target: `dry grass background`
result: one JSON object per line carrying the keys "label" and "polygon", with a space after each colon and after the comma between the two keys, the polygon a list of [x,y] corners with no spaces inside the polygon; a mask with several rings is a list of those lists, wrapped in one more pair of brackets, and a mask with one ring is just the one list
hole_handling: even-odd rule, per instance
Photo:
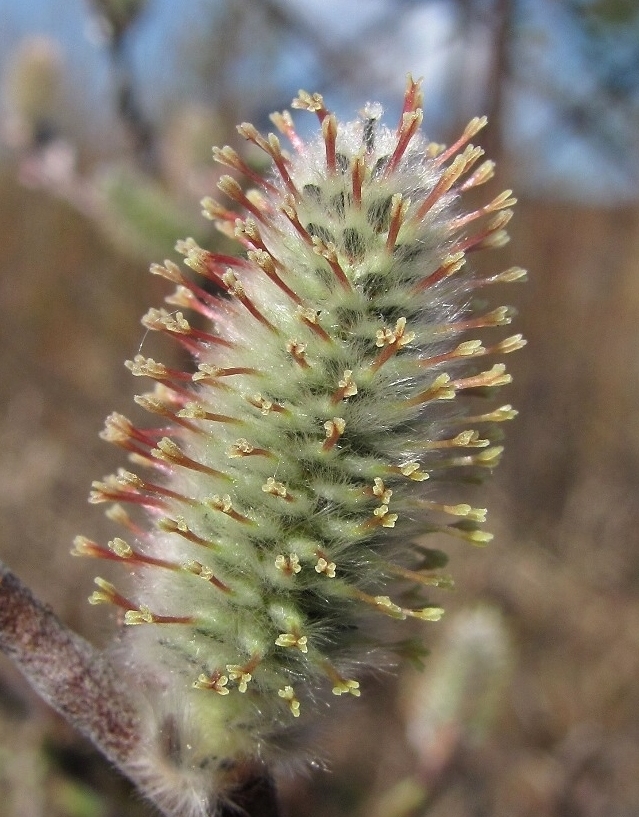
{"label": "dry grass background", "polygon": [[[503,297],[521,308],[514,331],[524,331],[530,345],[508,361],[516,379],[505,395],[521,412],[508,430],[506,455],[491,484],[480,489],[496,539],[485,551],[461,544],[449,546],[457,586],[446,603],[452,621],[456,611],[487,603],[502,611],[511,665],[487,681],[499,689],[499,703],[481,739],[471,739],[461,713],[455,730],[442,738],[429,771],[406,742],[397,687],[405,686],[383,677],[322,736],[332,772],[281,781],[289,817],[380,817],[380,797],[414,774],[428,789],[421,806],[401,813],[415,817],[627,817],[639,816],[639,549],[636,542],[639,525],[639,210],[633,208],[604,210],[540,201],[519,203],[511,241],[498,262],[529,267],[530,283],[504,291]],[[105,415],[114,408],[128,414],[135,385],[122,366],[143,340],[139,316],[162,299],[162,287],[139,265],[123,259],[78,214],[42,193],[21,189],[8,170],[0,180],[0,551],[3,557],[68,623],[99,644],[111,631],[107,612],[87,607],[95,566],[67,556],[74,534],[108,535],[101,513],[85,504],[90,482],[120,465],[122,458],[96,437]],[[148,812],[101,760],[33,696],[11,667],[0,662],[0,817],[130,817]],[[436,668],[450,624],[426,628]],[[474,705],[472,687],[465,705]]]}

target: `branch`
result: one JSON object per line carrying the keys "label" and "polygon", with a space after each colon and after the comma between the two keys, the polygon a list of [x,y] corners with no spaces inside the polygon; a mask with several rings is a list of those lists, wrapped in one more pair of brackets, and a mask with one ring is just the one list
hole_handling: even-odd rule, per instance
{"label": "branch", "polygon": [[14,662],[41,697],[102,751],[122,771],[131,776],[129,768],[139,748],[140,730],[136,711],[127,688],[115,674],[111,665],[85,640],[64,626],[49,608],[41,603],[4,564],[0,561],[0,649]]}

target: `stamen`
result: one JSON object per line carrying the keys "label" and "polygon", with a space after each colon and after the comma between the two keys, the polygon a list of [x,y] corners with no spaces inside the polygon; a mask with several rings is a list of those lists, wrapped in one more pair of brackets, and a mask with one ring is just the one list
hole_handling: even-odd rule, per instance
{"label": "stamen", "polygon": [[406,402],[410,406],[416,406],[434,400],[447,400],[454,399],[456,395],[456,386],[448,374],[443,373],[436,377],[429,387]]}
{"label": "stamen", "polygon": [[228,676],[224,675],[219,671],[215,671],[211,675],[201,674],[193,684],[193,688],[204,690],[210,690],[222,695],[228,695],[230,691],[227,687],[228,681]]}
{"label": "stamen", "polygon": [[325,107],[322,95],[318,93],[310,94],[305,91],[300,89],[296,98],[292,101],[291,105],[294,109],[298,109],[316,113],[319,119],[321,124],[329,112]]}
{"label": "stamen", "polygon": [[510,324],[512,320],[512,311],[510,307],[506,306],[501,306],[484,315],[466,320],[441,325],[435,328],[435,333],[439,335],[458,333],[472,329],[502,326]]}
{"label": "stamen", "polygon": [[336,417],[331,420],[325,422],[324,425],[326,439],[322,446],[322,450],[327,451],[331,450],[335,445],[344,432],[346,424],[343,418]]}
{"label": "stamen", "polygon": [[[243,123],[236,128],[241,136],[254,144],[265,152],[271,158],[282,178],[286,187],[295,199],[299,199],[299,193],[289,174],[285,158],[282,152],[279,140],[275,134],[270,133],[265,139],[251,123]],[[272,188],[277,192],[276,188]]]}
{"label": "stamen", "polygon": [[275,641],[275,645],[286,648],[295,648],[304,654],[308,653],[308,644],[307,646],[308,639],[306,636],[302,636],[296,633],[281,633]]}
{"label": "stamen", "polygon": [[350,370],[345,370],[342,379],[338,381],[338,390],[333,395],[331,399],[331,403],[336,404],[344,400],[357,394],[358,390],[357,386],[352,377],[353,372]]}
{"label": "stamen", "polygon": [[328,558],[326,554],[321,551],[316,551],[317,561],[314,567],[315,571],[319,574],[324,574],[329,578],[335,578],[336,568],[336,563]]}
{"label": "stamen", "polygon": [[157,443],[157,447],[150,452],[152,456],[162,461],[188,468],[192,470],[206,474],[213,477],[231,480],[228,475],[218,470],[204,464],[196,461],[185,455],[178,445],[169,438],[164,437]]}
{"label": "stamen", "polygon": [[512,197],[512,190],[505,190],[489,203],[471,212],[452,221],[450,227],[451,231],[459,229],[474,220],[489,213],[514,206],[518,202],[516,198]]}
{"label": "stamen", "polygon": [[387,564],[386,568],[388,572],[394,575],[422,585],[427,586],[448,589],[452,588],[454,584],[452,577],[429,573],[424,573],[407,569],[394,564]]}
{"label": "stamen", "polygon": [[241,514],[232,507],[231,497],[227,494],[222,497],[215,495],[209,499],[203,501],[205,505],[226,515],[238,522],[252,525],[256,524],[253,520]]}
{"label": "stamen", "polygon": [[398,127],[400,127],[403,120],[403,114],[409,112],[413,112],[422,107],[423,103],[423,93],[421,90],[422,79],[414,80],[411,74],[408,73],[404,97],[402,113],[402,118]]}
{"label": "stamen", "polygon": [[238,687],[238,692],[243,693],[247,692],[248,684],[253,678],[252,673],[248,671],[249,668],[238,665],[227,664],[226,669],[230,680],[237,683]]}
{"label": "stamen", "polygon": [[333,685],[332,693],[338,696],[345,694],[351,694],[356,697],[360,697],[359,682],[351,679],[347,679],[343,678],[333,665],[326,661],[322,663],[327,676]]}
{"label": "stamen", "polygon": [[437,163],[442,164],[461,149],[464,145],[486,126],[488,120],[486,116],[474,117],[467,125],[459,139],[437,157]]}
{"label": "stamen", "polygon": [[320,313],[315,310],[299,307],[297,313],[304,324],[323,340],[326,342],[333,343],[331,336],[320,326],[318,320]]}
{"label": "stamen", "polygon": [[376,332],[376,347],[386,347],[375,359],[370,365],[371,371],[375,372],[398,351],[412,342],[416,336],[415,332],[406,332],[406,317],[400,317],[397,321],[393,332],[386,327]]}
{"label": "stamen", "polygon": [[424,441],[420,446],[421,449],[432,450],[437,450],[454,447],[472,447],[481,448],[486,447],[490,444],[490,440],[479,438],[479,432],[475,430],[467,430],[459,433],[454,438],[437,440],[433,441],[429,440]]}
{"label": "stamen", "polygon": [[265,456],[271,458],[276,456],[266,449],[261,448],[257,448],[248,443],[246,439],[240,437],[228,450],[226,455],[230,458],[239,458],[247,456]]}
{"label": "stamen", "polygon": [[145,394],[143,395],[134,395],[134,402],[149,412],[160,415],[194,433],[199,433],[199,429],[184,418],[188,416],[181,411],[175,412],[170,409],[165,402],[159,399],[155,395]]}
{"label": "stamen", "polygon": [[109,603],[127,611],[135,608],[135,606],[130,600],[118,593],[113,584],[99,577],[95,577],[94,582],[101,590],[94,591],[88,600],[90,605],[95,605]]}
{"label": "stamen", "polygon": [[431,368],[441,363],[458,358],[474,357],[485,355],[487,351],[479,340],[472,340],[463,342],[449,352],[419,360],[418,365],[422,368]]}
{"label": "stamen", "polygon": [[231,593],[231,588],[215,576],[211,568],[197,561],[189,561],[182,567],[185,571],[197,576],[210,583],[220,590],[225,593]]}
{"label": "stamen", "polygon": [[413,481],[423,481],[429,479],[429,474],[421,471],[421,465],[416,461],[411,461],[399,466],[387,466],[388,473],[401,475],[408,478]]}
{"label": "stamen", "polygon": [[419,222],[433,206],[458,180],[475,162],[484,152],[481,148],[469,146],[469,148],[463,153],[456,156],[450,166],[445,169],[431,192],[421,204],[414,217],[414,221]]}
{"label": "stamen", "polygon": [[179,516],[174,519],[167,517],[163,517],[157,520],[156,524],[159,529],[165,532],[177,534],[188,541],[211,550],[220,550],[220,545],[209,540],[202,538],[189,528],[183,517]]}
{"label": "stamen", "polygon": [[293,687],[289,686],[285,686],[284,688],[278,690],[278,696],[288,702],[292,715],[296,718],[300,716],[300,703],[295,696]]}
{"label": "stamen", "polygon": [[228,222],[233,223],[237,217],[237,213],[231,211],[224,207],[210,196],[206,196],[200,202],[202,209],[202,215],[209,220],[216,222],[217,221]]}
{"label": "stamen", "polygon": [[[231,176],[225,175],[218,180],[218,188],[239,205],[249,211],[258,221],[263,222],[267,221],[265,214],[259,208],[242,190],[241,186]],[[234,214],[233,221],[237,218],[237,214]]]}
{"label": "stamen", "polygon": [[289,196],[285,198],[285,203],[282,205],[281,210],[301,237],[305,243],[312,247],[313,243],[312,237],[300,222],[294,200]]}
{"label": "stamen", "polygon": [[409,111],[402,113],[401,121],[397,133],[397,144],[393,153],[384,171],[384,176],[387,177],[394,171],[401,160],[411,140],[421,125],[423,118],[423,111],[419,108],[413,111]]}
{"label": "stamen", "polygon": [[228,269],[222,277],[222,280],[229,294],[235,296],[242,303],[252,316],[270,330],[276,333],[278,332],[277,328],[261,313],[246,293],[244,287],[231,269]]}
{"label": "stamen", "polygon": [[486,521],[487,509],[478,508],[474,508],[467,504],[463,503],[452,505],[443,504],[425,500],[417,499],[414,503],[420,507],[458,517],[462,517],[474,522],[483,523]]}
{"label": "stamen", "polygon": [[150,609],[145,605],[141,605],[138,609],[128,610],[124,615],[124,624],[132,626],[143,624],[187,624],[191,625],[195,622],[195,618],[191,616],[165,616],[152,613]]}
{"label": "stamen", "polygon": [[402,194],[394,194],[391,199],[390,222],[388,234],[385,246],[387,252],[392,253],[397,237],[405,218],[411,203],[409,199],[403,199]]}
{"label": "stamen", "polygon": [[304,143],[297,134],[295,130],[292,118],[289,112],[285,110],[281,112],[275,112],[270,115],[270,119],[282,134],[286,136],[296,152],[301,153],[304,149]]}
{"label": "stamen", "polygon": [[298,365],[303,368],[310,368],[310,364],[307,362],[305,354],[306,352],[306,344],[301,343],[294,339],[292,339],[286,342],[286,350],[293,358]]}
{"label": "stamen", "polygon": [[247,257],[256,264],[267,276],[271,281],[290,297],[293,302],[301,306],[303,301],[281,278],[277,273],[275,259],[265,250],[259,249],[247,252]]}
{"label": "stamen", "polygon": [[212,151],[214,160],[223,165],[239,171],[253,182],[272,194],[278,195],[277,188],[269,182],[261,175],[252,169],[239,155],[236,151],[229,146],[220,147],[213,147]]}
{"label": "stamen", "polygon": [[337,120],[333,114],[329,114],[323,118],[321,123],[322,135],[325,143],[327,168],[329,175],[335,175],[336,171],[336,149],[337,127]]}
{"label": "stamen", "polygon": [[460,270],[466,263],[465,257],[463,252],[458,252],[448,256],[444,263],[434,272],[426,278],[416,284],[413,290],[416,294],[451,276]]}
{"label": "stamen", "polygon": [[471,250],[475,251],[480,249],[497,248],[504,246],[509,240],[509,236],[503,228],[508,224],[513,214],[513,210],[504,210],[499,213],[490,221],[485,229],[478,233],[460,240],[454,245],[453,250],[456,251],[466,252]]}
{"label": "stamen", "polygon": [[366,172],[366,164],[363,156],[358,155],[353,162],[351,174],[352,176],[352,185],[353,201],[357,209],[360,209],[362,197],[362,187]]}
{"label": "stamen", "polygon": [[298,555],[294,553],[291,553],[287,556],[281,554],[276,557],[275,562],[275,567],[286,575],[292,576],[301,572],[302,568],[299,559]]}
{"label": "stamen", "polygon": [[261,413],[266,416],[272,411],[277,413],[290,414],[290,412],[284,407],[265,398],[259,393],[258,394],[245,398],[251,405],[260,410]]}
{"label": "stamen", "polygon": [[284,484],[276,481],[273,477],[269,477],[266,483],[261,486],[261,490],[265,493],[284,499],[289,502],[295,501],[294,497],[289,492]]}
{"label": "stamen", "polygon": [[342,286],[347,291],[352,291],[352,286],[339,262],[336,246],[332,242],[326,243],[317,236],[312,238],[314,252],[325,259]]}
{"label": "stamen", "polygon": [[382,479],[378,477],[374,478],[374,484],[372,490],[372,494],[380,500],[383,505],[388,505],[392,496],[393,492],[391,489],[386,488]]}
{"label": "stamen", "polygon": [[460,190],[464,192],[474,187],[476,187],[490,180],[494,176],[495,166],[495,162],[491,160],[487,160],[481,164],[477,170],[461,185]]}

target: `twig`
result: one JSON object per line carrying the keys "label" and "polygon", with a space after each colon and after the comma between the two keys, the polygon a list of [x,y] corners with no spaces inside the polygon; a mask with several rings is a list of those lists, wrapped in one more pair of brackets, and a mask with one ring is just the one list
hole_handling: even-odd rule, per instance
{"label": "twig", "polygon": [[140,730],[135,708],[125,687],[104,657],[82,638],[64,626],[49,608],[41,603],[32,593],[5,565],[0,562],[0,649],[15,663],[42,698],[96,745],[118,767],[126,773],[140,743]]}

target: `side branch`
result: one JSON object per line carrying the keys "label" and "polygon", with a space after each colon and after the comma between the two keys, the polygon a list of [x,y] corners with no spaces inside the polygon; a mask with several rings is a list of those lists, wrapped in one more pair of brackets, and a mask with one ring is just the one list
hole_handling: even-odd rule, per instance
{"label": "side branch", "polygon": [[134,705],[124,684],[116,675],[107,660],[85,640],[64,626],[49,608],[41,603],[4,564],[0,561],[0,649],[14,662],[41,697],[101,750],[109,759],[126,774],[140,743],[139,724]]}

